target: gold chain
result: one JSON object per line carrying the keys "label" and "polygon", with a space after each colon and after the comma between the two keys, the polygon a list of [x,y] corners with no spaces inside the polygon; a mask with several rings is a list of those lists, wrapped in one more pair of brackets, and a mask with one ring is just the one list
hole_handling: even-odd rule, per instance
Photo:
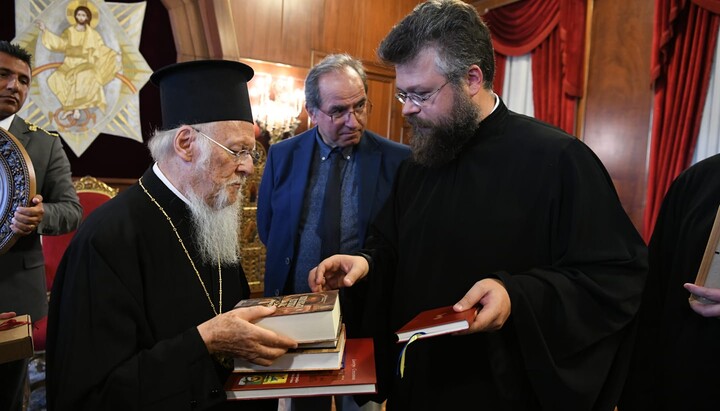
{"label": "gold chain", "polygon": [[219,290],[219,313],[217,310],[202,279],[200,274],[196,267],[177,230],[168,214],[164,210],[163,208],[148,191],[144,185],[141,177],[139,180],[139,184],[145,193],[150,199],[155,204],[165,217],[171,226],[196,275],[204,291],[213,311],[216,316],[222,313],[222,275],[220,262],[218,260]]}

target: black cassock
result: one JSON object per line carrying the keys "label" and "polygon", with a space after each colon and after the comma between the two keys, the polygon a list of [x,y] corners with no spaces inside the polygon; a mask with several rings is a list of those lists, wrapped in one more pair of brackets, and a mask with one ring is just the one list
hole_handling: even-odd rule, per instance
{"label": "black cassock", "polygon": [[[508,111],[503,102],[483,122],[458,158],[442,167],[427,169],[407,161],[400,169],[392,195],[375,223],[365,250],[374,258],[369,278],[374,298],[370,306],[368,321],[374,325],[383,394],[389,395],[388,409],[569,410],[612,410],[619,395],[634,324],[647,267],[646,247],[620,204],[610,178],[596,155],[582,142],[553,127]],[[392,341],[393,332],[422,310],[457,303],[478,280],[495,277],[503,282],[510,296],[512,313],[502,330],[465,336],[445,336],[416,341],[406,348],[404,379],[396,375],[400,346]]]}
{"label": "black cassock", "polygon": [[[93,212],[80,227],[62,260],[51,295],[47,350],[47,391],[49,408],[56,410],[151,410],[206,409],[225,402],[223,384],[228,374],[209,354],[196,328],[201,323],[213,317],[214,313],[199,280],[168,221],[139,185],[135,184]],[[215,308],[219,310],[219,282],[217,265],[203,265],[194,248],[189,211],[185,203],[168,189],[150,168],[142,178],[143,184],[171,218],[200,273]],[[222,266],[222,311],[228,311],[241,299],[249,296],[249,288],[241,266]]]}
{"label": "black cassock", "polygon": [[720,409],[718,395],[720,360],[720,321],[715,318],[705,318],[691,310],[688,301],[690,294],[683,287],[683,283],[693,283],[698,272],[720,201],[720,155],[715,155],[695,165],[683,173],[673,182],[664,199],[649,246],[650,270],[640,312],[640,324],[635,354],[620,411],[658,411],[669,410],[715,411]]}

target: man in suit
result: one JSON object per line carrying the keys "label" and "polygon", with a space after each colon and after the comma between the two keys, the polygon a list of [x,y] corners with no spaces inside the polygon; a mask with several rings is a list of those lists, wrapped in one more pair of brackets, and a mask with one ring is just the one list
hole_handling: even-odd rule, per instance
{"label": "man in suit", "polygon": [[[367,96],[367,78],[361,62],[346,54],[335,54],[328,56],[310,70],[305,82],[306,109],[315,127],[297,136],[271,146],[259,191],[257,220],[259,236],[267,248],[264,291],[266,295],[278,295],[311,291],[307,282],[308,271],[324,258],[337,252],[354,253],[362,247],[368,226],[388,197],[399,164],[410,155],[409,148],[364,129],[372,106]],[[357,335],[356,324],[362,310],[363,296],[362,290],[352,290],[358,292],[342,294],[343,319],[350,337]],[[327,188],[333,156],[338,156],[341,183],[335,196],[339,200],[340,215],[336,215],[334,221],[326,221],[326,199],[332,196]],[[328,240],[323,229],[333,225],[339,226],[339,238]]]}
{"label": "man in suit", "polygon": [[[29,155],[35,174],[37,194],[33,198],[30,207],[17,207],[9,227],[20,238],[0,259],[0,312],[6,311],[30,315],[32,320],[38,320],[47,315],[47,292],[40,235],[57,235],[69,232],[77,228],[82,216],[82,209],[71,180],[70,164],[63,150],[61,140],[57,134],[47,132],[16,115],[25,102],[31,81],[31,55],[23,48],[5,41],[0,41],[0,127],[6,129],[20,141]],[[23,392],[27,374],[27,359],[0,365],[0,380],[5,381],[0,386],[0,410],[20,410],[22,406]]]}

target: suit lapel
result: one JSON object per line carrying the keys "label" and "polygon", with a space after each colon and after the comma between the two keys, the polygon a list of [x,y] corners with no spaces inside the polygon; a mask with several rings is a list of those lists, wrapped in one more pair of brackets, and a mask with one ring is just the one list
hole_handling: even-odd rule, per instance
{"label": "suit lapel", "polygon": [[298,143],[293,149],[292,158],[292,164],[290,180],[291,184],[291,193],[289,197],[290,204],[288,209],[291,210],[290,221],[291,227],[295,227],[295,232],[299,226],[299,222],[304,200],[305,189],[307,184],[315,143],[316,134],[316,129],[305,135],[294,138],[299,138]]}
{"label": "suit lapel", "polygon": [[24,147],[26,147],[30,140],[30,131],[27,125],[23,119],[16,115],[11,124],[9,131],[21,142]]}
{"label": "suit lapel", "polygon": [[381,164],[382,154],[380,150],[378,150],[377,143],[369,133],[366,131],[359,144],[357,152],[358,158],[358,163],[357,178],[359,183],[358,214],[359,221],[358,234],[361,244],[364,242],[365,235],[376,196],[375,192]]}

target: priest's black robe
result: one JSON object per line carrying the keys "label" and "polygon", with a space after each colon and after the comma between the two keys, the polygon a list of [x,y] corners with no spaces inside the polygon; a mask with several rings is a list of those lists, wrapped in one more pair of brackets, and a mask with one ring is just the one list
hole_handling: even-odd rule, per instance
{"label": "priest's black robe", "polygon": [[[225,403],[223,384],[229,373],[212,359],[195,326],[213,317],[214,313],[199,280],[168,221],[139,185],[135,184],[93,212],[76,233],[60,265],[51,296],[47,343],[47,399],[50,410],[157,410],[216,409],[238,404]],[[186,204],[168,189],[150,168],[142,178],[144,185],[172,220],[200,273],[210,297],[218,310],[220,288],[217,265],[203,265],[197,254],[192,237],[190,215]],[[222,311],[228,311],[241,299],[249,295],[248,285],[241,266],[222,266]]]}
{"label": "priest's black robe", "polygon": [[[382,393],[389,395],[388,409],[453,409],[577,411],[614,409],[627,367],[627,354],[647,269],[646,246],[622,208],[610,178],[601,162],[585,144],[554,127],[512,112],[501,102],[498,108],[480,123],[479,129],[455,160],[439,168],[426,168],[409,161],[401,165],[392,196],[375,222],[365,250],[373,262],[368,278],[374,295],[368,317],[375,329],[377,357]],[[512,313],[502,330],[462,336],[444,336],[418,340],[407,347],[403,379],[395,373],[400,345],[393,342],[393,333],[421,310],[457,303],[477,280],[491,277],[503,281],[512,302]]]}
{"label": "priest's black robe", "polygon": [[639,328],[637,342],[628,380],[619,409],[623,411],[661,411],[668,410],[717,411],[720,407],[717,389],[720,382],[720,320],[699,315],[690,308],[688,301],[690,294],[683,287],[683,283],[694,283],[720,202],[720,155],[716,155],[698,163],[678,176],[666,194],[649,245],[650,268],[639,316]]}

